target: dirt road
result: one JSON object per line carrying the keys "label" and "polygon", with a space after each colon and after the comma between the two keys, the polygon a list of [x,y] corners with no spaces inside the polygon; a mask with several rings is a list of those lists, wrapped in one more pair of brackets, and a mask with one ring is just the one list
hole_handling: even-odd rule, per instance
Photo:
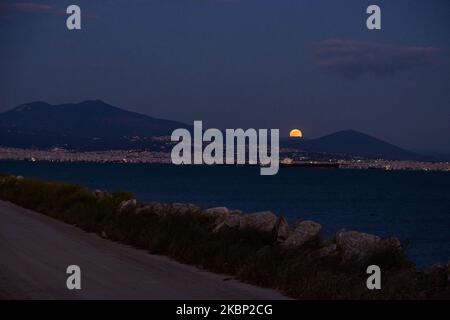
{"label": "dirt road", "polygon": [[[104,239],[38,213],[27,210],[6,202],[0,201],[0,298],[19,299],[282,299],[286,298],[276,291],[259,288],[232,280],[224,281],[225,276],[202,271],[196,268],[180,264],[168,258],[154,255]],[[70,265],[78,265],[81,269],[81,290],[68,290],[66,286],[67,275],[66,268]]]}

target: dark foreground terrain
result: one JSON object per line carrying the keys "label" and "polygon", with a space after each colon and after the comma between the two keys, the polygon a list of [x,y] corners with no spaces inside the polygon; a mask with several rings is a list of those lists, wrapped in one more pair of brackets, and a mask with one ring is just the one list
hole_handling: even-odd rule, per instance
{"label": "dark foreground terrain", "polygon": [[[286,298],[276,291],[260,288],[233,280],[225,281],[226,277],[199,270],[194,267],[183,265],[162,256],[151,255],[143,251],[108,241],[94,234],[87,233],[75,227],[45,216],[0,200],[0,298],[5,299],[282,299]],[[82,290],[68,290],[66,286],[66,267],[73,264],[80,265],[82,276]]]}
{"label": "dark foreground terrain", "polygon": [[[114,241],[146,250],[151,253],[169,256],[180,262],[221,274],[226,274],[244,282],[278,290],[291,297],[302,299],[449,299],[449,265],[436,266],[426,272],[418,272],[415,267],[405,256],[399,241],[393,237],[386,239],[354,231],[341,230],[329,239],[323,239],[320,234],[321,226],[313,221],[303,221],[290,228],[285,219],[270,212],[247,214],[223,208],[203,209],[191,204],[138,203],[129,192],[92,192],[84,187],[71,184],[47,182],[0,174],[0,198],[65,222]],[[49,218],[3,203],[0,212],[1,226],[0,287],[9,297],[112,298],[236,298],[274,298],[282,296],[272,291],[265,291],[236,284],[216,276],[187,267],[116,244]],[[72,263],[80,266],[85,280],[83,290],[74,294],[65,290],[65,268]],[[367,290],[367,266],[377,264],[382,270],[382,290]]]}

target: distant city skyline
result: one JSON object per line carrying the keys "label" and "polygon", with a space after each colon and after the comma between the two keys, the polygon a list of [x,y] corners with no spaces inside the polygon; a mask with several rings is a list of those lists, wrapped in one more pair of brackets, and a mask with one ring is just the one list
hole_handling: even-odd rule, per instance
{"label": "distant city skyline", "polygon": [[[207,127],[230,128],[279,128],[282,136],[287,136],[291,129],[300,128],[305,137],[314,138],[341,130],[354,129],[408,149],[450,153],[450,19],[450,3],[444,0],[346,1],[344,6],[340,1],[248,0],[223,1],[217,0],[130,1],[112,0],[97,2],[82,0],[75,3],[82,8],[83,23],[81,31],[68,31],[65,26],[65,3],[52,0],[32,1],[14,1],[0,0],[0,40],[3,44],[0,54],[0,113],[22,104],[38,100],[53,104],[74,103],[90,99],[100,99],[112,105],[154,117],[180,121],[190,124],[194,120],[202,120]],[[378,4],[382,10],[382,30],[369,31],[365,26],[366,9],[369,4]]]}

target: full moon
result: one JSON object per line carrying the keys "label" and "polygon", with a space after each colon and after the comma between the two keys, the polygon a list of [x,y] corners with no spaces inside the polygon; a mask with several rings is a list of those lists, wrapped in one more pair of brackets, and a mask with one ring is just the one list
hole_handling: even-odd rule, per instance
{"label": "full moon", "polygon": [[290,131],[290,137],[295,138],[301,138],[302,136],[302,131],[298,129],[294,129]]}

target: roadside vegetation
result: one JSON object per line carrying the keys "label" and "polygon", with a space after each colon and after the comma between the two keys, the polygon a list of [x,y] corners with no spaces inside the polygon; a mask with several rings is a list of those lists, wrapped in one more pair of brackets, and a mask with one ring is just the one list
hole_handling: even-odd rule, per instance
{"label": "roadside vegetation", "polygon": [[[82,186],[64,183],[43,181],[0,174],[0,199],[5,200],[76,226],[88,232],[93,232],[105,238],[146,250],[153,254],[167,255],[182,263],[193,265],[217,273],[222,273],[251,284],[277,289],[294,298],[303,299],[450,299],[448,266],[438,266],[427,272],[417,272],[414,265],[405,258],[403,251],[393,244],[375,248],[367,254],[365,261],[345,260],[338,248],[330,254],[320,254],[334,240],[317,238],[295,247],[283,245],[276,232],[259,230],[252,228],[217,228],[219,218],[193,205],[167,204],[133,204],[133,195],[127,192],[93,192]],[[376,264],[382,269],[382,290],[368,290],[366,284],[368,276],[366,269],[369,264]]]}

